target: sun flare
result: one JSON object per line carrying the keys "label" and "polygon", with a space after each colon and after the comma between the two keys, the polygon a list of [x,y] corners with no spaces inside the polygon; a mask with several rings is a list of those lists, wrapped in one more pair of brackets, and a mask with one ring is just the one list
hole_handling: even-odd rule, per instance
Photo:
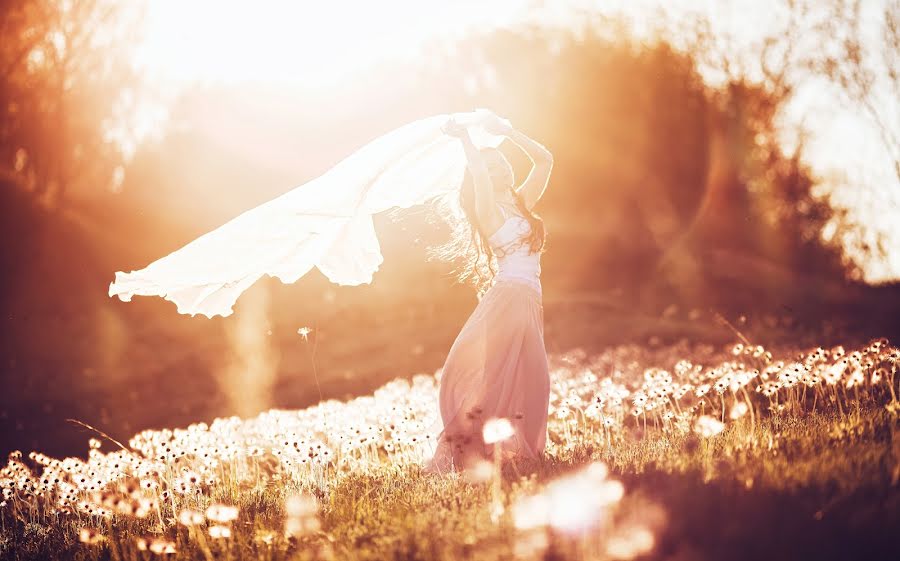
{"label": "sun flare", "polygon": [[376,3],[340,0],[331,2],[268,0],[251,3],[205,0],[159,0],[149,4],[145,27],[145,41],[136,60],[138,64],[177,82],[213,81],[230,82],[260,81],[299,84],[328,84],[348,74],[390,58],[416,57],[425,41],[441,35],[457,33],[480,24],[497,24],[517,13],[529,3],[523,0],[506,0],[473,9],[474,1],[446,3],[411,0],[391,0]]}

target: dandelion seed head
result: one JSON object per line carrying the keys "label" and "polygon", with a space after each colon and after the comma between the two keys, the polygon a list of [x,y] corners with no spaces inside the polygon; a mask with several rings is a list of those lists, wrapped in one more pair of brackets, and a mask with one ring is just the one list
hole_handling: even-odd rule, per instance
{"label": "dandelion seed head", "polygon": [[729,415],[732,420],[736,420],[744,416],[748,413],[749,409],[747,403],[743,401],[739,401],[733,405],[730,411]]}
{"label": "dandelion seed head", "polygon": [[694,432],[703,437],[708,438],[716,435],[722,432],[725,427],[724,423],[708,415],[704,415],[697,418],[694,424]]}
{"label": "dandelion seed head", "polygon": [[216,539],[227,539],[232,537],[231,527],[223,525],[213,525],[208,528],[208,532],[211,538]]}
{"label": "dandelion seed head", "polygon": [[79,542],[91,545],[97,544],[104,540],[105,538],[98,530],[91,528],[81,528],[79,531]]}
{"label": "dandelion seed head", "polygon": [[175,543],[161,538],[157,538],[152,540],[149,545],[149,550],[153,553],[159,555],[175,554],[177,552]]}
{"label": "dandelion seed head", "polygon": [[196,526],[204,524],[206,520],[204,515],[200,512],[189,509],[183,509],[178,516],[178,523],[186,527]]}
{"label": "dandelion seed head", "polygon": [[486,444],[494,444],[506,440],[515,434],[515,430],[509,420],[505,418],[494,418],[487,420],[483,428],[483,438]]}
{"label": "dandelion seed head", "polygon": [[648,528],[641,526],[635,526],[621,531],[615,534],[607,541],[606,548],[606,552],[612,559],[623,560],[629,560],[646,554],[652,550],[655,544],[655,539],[653,534]]}
{"label": "dandelion seed head", "polygon": [[221,504],[213,504],[208,507],[205,514],[206,518],[213,522],[220,523],[222,524],[231,522],[237,519],[239,511],[237,507]]}

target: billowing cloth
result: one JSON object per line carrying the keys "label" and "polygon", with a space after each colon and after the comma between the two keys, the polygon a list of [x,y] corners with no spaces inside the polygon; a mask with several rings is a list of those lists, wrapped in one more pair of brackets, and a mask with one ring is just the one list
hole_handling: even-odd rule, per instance
{"label": "billowing cloth", "polygon": [[383,260],[372,218],[374,214],[397,207],[408,208],[461,187],[466,167],[466,156],[458,139],[444,134],[440,128],[451,116],[468,128],[476,147],[497,147],[504,138],[487,133],[480,124],[492,114],[485,109],[466,113],[441,114],[411,122],[368,143],[322,175],[244,213],[142,269],[128,273],[117,272],[108,293],[128,302],[135,295],[160,296],[175,303],[179,314],[231,316],[237,297],[264,275],[276,277],[284,283],[294,283],[316,266],[332,283],[347,285],[370,283]]}

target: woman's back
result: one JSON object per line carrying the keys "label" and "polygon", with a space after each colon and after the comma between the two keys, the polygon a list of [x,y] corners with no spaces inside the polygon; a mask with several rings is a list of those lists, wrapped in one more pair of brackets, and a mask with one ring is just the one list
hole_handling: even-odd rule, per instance
{"label": "woman's back", "polygon": [[540,280],[541,269],[539,252],[532,252],[527,238],[531,232],[531,226],[527,219],[500,206],[501,212],[506,219],[499,229],[491,235],[488,241],[493,252],[497,259],[498,269],[495,281],[504,280],[523,282],[531,286],[540,293],[542,292]]}

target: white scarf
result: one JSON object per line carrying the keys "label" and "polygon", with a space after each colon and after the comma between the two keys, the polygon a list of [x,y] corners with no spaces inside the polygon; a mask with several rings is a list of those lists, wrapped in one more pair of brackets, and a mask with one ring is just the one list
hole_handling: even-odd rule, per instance
{"label": "white scarf", "polygon": [[175,303],[179,314],[214,316],[231,316],[236,298],[265,274],[279,278],[284,284],[294,283],[316,266],[332,283],[347,285],[369,283],[383,261],[372,218],[374,214],[393,208],[407,208],[460,188],[466,167],[466,157],[459,139],[443,134],[441,127],[451,116],[469,129],[473,142],[478,148],[498,146],[504,138],[488,134],[481,125],[491,113],[480,109],[473,112],[437,115],[412,122],[371,141],[322,175],[242,214],[140,270],[128,273],[116,272],[108,296],[118,295],[122,301],[130,301],[135,294],[160,296]]}

